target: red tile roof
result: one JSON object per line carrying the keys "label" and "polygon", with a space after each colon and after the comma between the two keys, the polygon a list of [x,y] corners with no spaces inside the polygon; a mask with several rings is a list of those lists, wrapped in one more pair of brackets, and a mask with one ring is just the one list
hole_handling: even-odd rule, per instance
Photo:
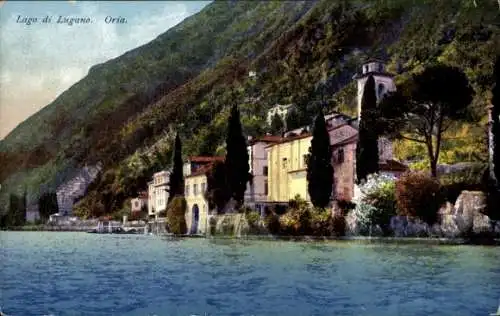
{"label": "red tile roof", "polygon": [[[312,133],[308,132],[307,133],[301,134],[300,135],[283,138],[282,139],[282,140],[273,144],[271,144],[265,147],[271,147],[275,145],[289,142],[300,139],[306,138],[312,136]],[[347,123],[342,123],[344,124],[337,125],[333,127],[328,129],[328,132],[338,129],[345,126],[351,126]],[[338,145],[336,144],[331,144],[334,145]]]}
{"label": "red tile roof", "polygon": [[194,172],[184,178],[197,177],[195,176],[205,175],[209,172],[210,172],[213,167],[216,164],[214,162],[207,164],[199,168]]}
{"label": "red tile roof", "polygon": [[273,143],[277,143],[282,141],[283,139],[282,137],[273,135],[267,135],[259,137],[250,140],[248,144],[252,145],[258,142]]}
{"label": "red tile roof", "polygon": [[220,161],[224,161],[224,156],[192,156],[187,159],[189,160],[187,161],[200,163],[205,162],[211,162]]}

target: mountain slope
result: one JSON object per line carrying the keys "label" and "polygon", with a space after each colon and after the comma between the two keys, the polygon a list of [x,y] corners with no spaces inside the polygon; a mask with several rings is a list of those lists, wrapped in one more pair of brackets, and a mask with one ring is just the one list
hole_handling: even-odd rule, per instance
{"label": "mountain slope", "polygon": [[[491,82],[492,64],[500,46],[497,3],[492,0],[475,8],[470,1],[385,0],[327,1],[308,2],[215,2],[149,43],[108,62],[92,67],[87,76],[65,92],[49,105],[20,125],[0,143],[1,181],[8,189],[3,192],[19,190],[19,184],[27,184],[33,198],[40,192],[39,187],[53,188],[70,176],[77,166],[103,161],[105,171],[82,202],[89,208],[100,202],[106,212],[119,209],[123,201],[144,186],[146,180],[155,169],[168,164],[168,143],[174,129],[179,129],[185,141],[186,154],[210,154],[222,149],[228,104],[240,103],[246,132],[251,134],[263,133],[265,110],[275,102],[295,102],[307,113],[314,112],[314,101],[322,93],[317,89],[321,79],[326,83],[330,105],[352,113],[355,106],[352,78],[364,57],[375,55],[388,60],[390,69],[399,74],[396,80],[402,80],[432,62],[438,60],[462,67],[478,92],[473,104],[479,122],[468,127],[476,141],[483,129],[480,120],[485,116],[484,105]],[[464,159],[473,151],[484,152],[484,145],[465,140],[448,142],[448,147],[470,145],[468,151],[452,159]],[[256,81],[245,78],[249,70],[257,70],[258,77]],[[156,144],[163,151],[156,154],[149,148]],[[411,147],[401,144],[401,155]],[[463,132],[463,125],[458,125],[455,132]],[[250,97],[259,98],[259,102],[250,102]],[[236,96],[230,88],[237,88]]]}

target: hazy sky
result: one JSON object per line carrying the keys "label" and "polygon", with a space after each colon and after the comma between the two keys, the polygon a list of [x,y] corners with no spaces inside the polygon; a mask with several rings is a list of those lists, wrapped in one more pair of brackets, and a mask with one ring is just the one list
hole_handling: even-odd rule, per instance
{"label": "hazy sky", "polygon": [[[91,66],[118,56],[129,50],[148,42],[189,16],[201,10],[210,1],[113,1],[105,2],[73,1],[42,2],[0,1],[0,139],[4,138],[12,129],[31,115],[55,99],[58,95],[85,76]],[[57,24],[58,16],[77,17],[89,17],[94,23],[79,25]],[[106,16],[126,18],[127,24],[106,23]],[[37,22],[30,24],[22,23],[27,18],[38,18]],[[52,16],[51,23],[43,23],[42,19],[47,16]]]}

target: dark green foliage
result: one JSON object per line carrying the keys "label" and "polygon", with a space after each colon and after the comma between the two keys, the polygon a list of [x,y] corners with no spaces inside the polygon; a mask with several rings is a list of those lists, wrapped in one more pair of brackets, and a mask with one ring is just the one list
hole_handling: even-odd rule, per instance
{"label": "dark green foliage", "polygon": [[356,148],[356,174],[358,183],[364,181],[369,174],[377,173],[379,169],[378,136],[376,125],[376,119],[377,103],[374,78],[370,75],[367,80],[364,89],[361,104],[361,117],[359,125],[358,141]]}
{"label": "dark green foliage", "polygon": [[187,207],[187,202],[183,196],[176,196],[171,202],[168,206],[167,211],[166,218],[168,231],[174,234],[178,235],[182,235],[187,233],[187,226],[185,218]]}
{"label": "dark green foliage", "polygon": [[285,129],[285,125],[280,115],[279,114],[275,114],[272,118],[271,123],[269,128],[269,132],[273,135],[282,135]]}
{"label": "dark green foliage", "polygon": [[489,166],[493,171],[494,181],[497,182],[497,187],[500,179],[500,113],[500,54],[495,63],[493,76],[495,81],[494,86],[492,90],[492,97],[491,101],[492,107],[491,113],[492,117],[491,127],[492,131],[492,137],[493,155],[492,160],[493,166]]}
{"label": "dark green foliage", "polygon": [[250,178],[248,159],[249,159],[246,141],[242,131],[239,111],[237,105],[234,105],[231,109],[228,126],[226,142],[226,148],[227,152],[225,160],[227,182],[230,195],[240,206],[243,202],[245,189]]}
{"label": "dark green foliage", "polygon": [[429,224],[435,223],[438,219],[438,212],[441,205],[446,201],[440,183],[435,179],[430,177],[426,174],[420,172],[418,173],[408,173],[404,175],[396,181],[396,198],[399,215],[417,217]]}
{"label": "dark green foliage", "polygon": [[[397,133],[402,138],[421,143],[425,145],[428,153],[432,177],[437,177],[437,165],[441,148],[443,133],[449,129],[454,121],[471,119],[468,107],[472,100],[474,92],[465,74],[458,68],[441,64],[437,64],[426,68],[423,72],[413,75],[412,79],[398,88],[402,93],[395,93],[385,99],[381,110],[393,109],[389,116],[393,118],[390,126],[398,128]],[[395,109],[400,109],[400,114],[395,116]],[[387,129],[389,133],[395,132]]]}
{"label": "dark green foliage", "polygon": [[309,158],[307,162],[307,170],[308,192],[314,206],[319,207],[326,207],[329,203],[332,196],[333,180],[332,152],[330,144],[330,139],[326,124],[322,110],[321,109],[315,119],[312,134],[311,146],[309,150]]}
{"label": "dark green foliage", "polygon": [[14,194],[10,194],[9,199],[9,212],[2,216],[1,224],[3,228],[4,227],[20,226],[24,225],[25,221],[26,208],[25,197],[24,199]]}
{"label": "dark green foliage", "polygon": [[58,213],[59,211],[58,207],[57,196],[55,192],[45,192],[39,199],[38,203],[40,218],[44,220],[48,219],[51,214]]}
{"label": "dark green foliage", "polygon": [[208,202],[209,209],[211,210],[216,209],[218,213],[221,213],[226,205],[230,198],[230,193],[228,188],[227,179],[226,165],[222,162],[216,162],[212,168],[207,175],[207,187],[206,192],[204,192],[205,197]]}
{"label": "dark green foliage", "polygon": [[168,202],[170,203],[174,197],[179,196],[184,196],[184,183],[183,170],[182,151],[182,147],[180,138],[177,133],[175,140],[174,149],[173,166],[172,171],[169,178],[169,195]]}
{"label": "dark green foliage", "polygon": [[286,117],[286,130],[292,130],[301,127],[299,115],[295,109],[291,109],[288,113]]}

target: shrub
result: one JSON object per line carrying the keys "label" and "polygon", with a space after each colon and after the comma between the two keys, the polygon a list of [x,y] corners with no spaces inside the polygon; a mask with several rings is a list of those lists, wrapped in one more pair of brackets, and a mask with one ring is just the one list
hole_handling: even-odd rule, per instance
{"label": "shrub", "polygon": [[372,220],[373,216],[372,214],[376,212],[376,208],[373,206],[362,202],[355,205],[357,206],[351,211],[351,215],[355,218],[359,230],[359,234],[364,235],[368,235],[370,230],[370,226],[374,224]]}
{"label": "shrub", "polygon": [[391,217],[397,215],[397,208],[395,194],[395,177],[389,175],[379,174],[373,174],[368,176],[367,180],[359,185],[359,187],[361,194],[355,209],[355,215],[360,221],[361,230],[369,230],[370,225],[378,225],[382,230],[384,235],[388,235],[390,231],[390,223]]}
{"label": "shrub", "polygon": [[310,229],[311,213],[308,207],[299,208],[291,209],[285,214],[281,215],[279,219],[280,227],[280,232],[285,235],[306,235],[310,233]]}
{"label": "shrub", "polygon": [[397,215],[397,209],[395,195],[395,182],[391,181],[381,183],[377,188],[376,188],[370,192],[365,196],[364,201],[369,205],[373,206],[373,209],[368,213],[368,217],[371,222],[376,225],[379,225],[385,235],[389,235],[391,217]]}
{"label": "shrub", "polygon": [[[314,208],[310,213],[310,230],[312,235],[317,236],[330,236],[334,231],[339,234],[342,234],[343,230],[341,226],[336,229],[334,221],[331,211],[320,208]],[[339,218],[344,218],[343,216],[339,216]]]}
{"label": "shrub", "polygon": [[406,173],[401,178],[396,181],[396,198],[399,215],[417,217],[429,224],[436,223],[437,219],[438,210],[445,201],[444,195],[440,183],[426,174],[421,172],[416,172],[412,173]]}
{"label": "shrub", "polygon": [[256,211],[249,209],[247,209],[245,213],[245,217],[247,221],[249,226],[252,228],[256,228],[260,219],[260,213]]}
{"label": "shrub", "polygon": [[172,200],[168,206],[167,213],[167,228],[171,233],[180,235],[187,233],[187,226],[185,218],[186,208],[187,210],[187,204],[185,198],[180,196],[177,196]]}
{"label": "shrub", "polygon": [[264,220],[264,223],[268,231],[272,234],[278,234],[280,231],[280,224],[279,215],[272,211],[270,211],[266,216]]}

